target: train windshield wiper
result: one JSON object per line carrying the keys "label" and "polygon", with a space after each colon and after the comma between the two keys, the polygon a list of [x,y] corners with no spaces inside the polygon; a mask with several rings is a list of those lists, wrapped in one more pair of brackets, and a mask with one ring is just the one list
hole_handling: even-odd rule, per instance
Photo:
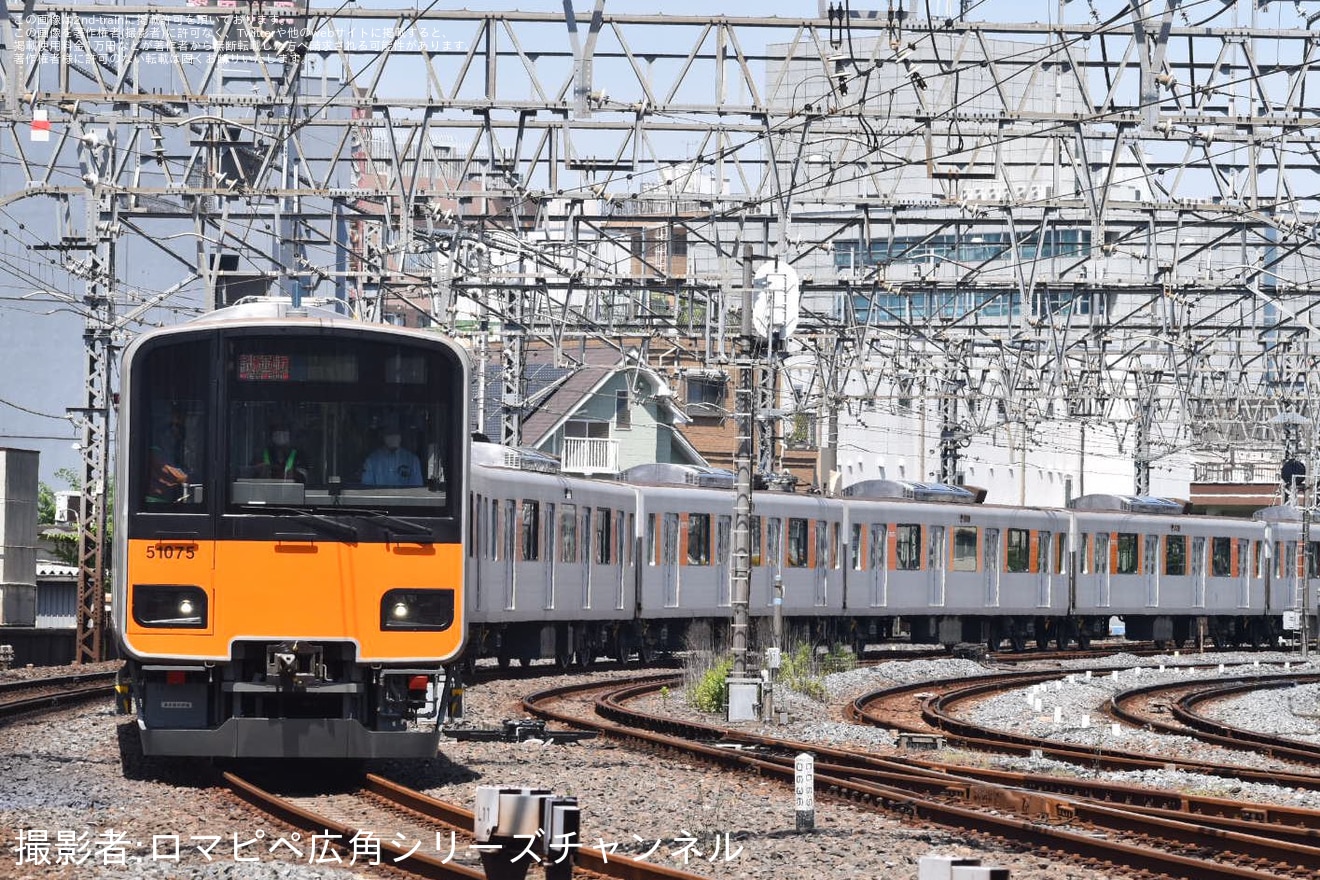
{"label": "train windshield wiper", "polygon": [[[430,536],[432,532],[431,528],[417,522],[388,514],[382,511],[368,508],[336,507],[331,509],[337,514],[346,514],[370,518],[374,522],[384,526],[392,533],[401,535],[418,536]],[[423,540],[418,543],[433,543],[429,540]]]}
{"label": "train windshield wiper", "polygon": [[323,533],[343,541],[356,541],[358,537],[358,531],[356,527],[304,509],[283,507],[269,507],[265,505],[245,505],[245,507],[257,512],[268,512],[294,515],[302,522]]}

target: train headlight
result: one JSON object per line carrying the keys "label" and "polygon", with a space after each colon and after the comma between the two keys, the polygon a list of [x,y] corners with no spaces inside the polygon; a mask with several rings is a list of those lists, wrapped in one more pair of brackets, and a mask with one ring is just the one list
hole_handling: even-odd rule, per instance
{"label": "train headlight", "polygon": [[454,623],[455,605],[454,591],[449,589],[394,589],[386,592],[381,601],[381,628],[388,630],[439,631],[448,629]]}
{"label": "train headlight", "polygon": [[134,585],[132,595],[132,618],[139,626],[155,628],[183,628],[200,629],[208,626],[208,606],[206,593],[200,587],[180,585]]}

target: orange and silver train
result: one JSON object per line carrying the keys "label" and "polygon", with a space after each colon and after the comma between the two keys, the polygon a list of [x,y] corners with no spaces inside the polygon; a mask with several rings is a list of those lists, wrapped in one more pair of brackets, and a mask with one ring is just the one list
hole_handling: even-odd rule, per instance
{"label": "orange and silver train", "polygon": [[463,583],[470,368],[460,345],[433,333],[356,321],[270,299],[219,310],[192,322],[145,334],[128,347],[123,361],[114,546],[113,625],[126,662],[119,684],[121,710],[135,710],[145,755],[354,758],[434,756],[438,748],[447,662],[463,652],[465,631]]}

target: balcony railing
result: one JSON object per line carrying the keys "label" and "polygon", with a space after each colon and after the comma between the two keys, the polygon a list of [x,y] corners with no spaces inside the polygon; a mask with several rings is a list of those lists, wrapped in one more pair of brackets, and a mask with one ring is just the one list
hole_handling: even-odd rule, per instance
{"label": "balcony railing", "polygon": [[564,437],[561,469],[565,472],[584,474],[618,474],[618,441],[613,439]]}
{"label": "balcony railing", "polygon": [[1269,484],[1280,482],[1280,464],[1276,462],[1249,462],[1247,463],[1198,463],[1193,465],[1193,482],[1204,483]]}

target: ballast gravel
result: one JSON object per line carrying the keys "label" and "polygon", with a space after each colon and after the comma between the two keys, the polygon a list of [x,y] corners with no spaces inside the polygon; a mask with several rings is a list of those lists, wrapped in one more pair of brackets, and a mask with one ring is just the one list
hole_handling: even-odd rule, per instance
{"label": "ballast gravel", "polygon": [[[1046,856],[904,818],[816,799],[814,831],[797,831],[792,786],[639,752],[603,737],[574,744],[444,742],[441,755],[431,762],[373,764],[372,769],[469,808],[478,785],[544,787],[580,800],[583,842],[715,878],[831,878],[846,876],[916,879],[919,859],[927,855],[969,856],[1010,870],[1016,880],[1100,880],[1121,874],[1055,862]],[[209,776],[197,762],[145,760],[135,753],[133,723],[104,702],[0,725],[0,878],[129,878],[327,878],[398,875],[384,852],[372,863],[370,847],[360,847],[355,865],[350,851],[325,850],[277,823],[261,819],[230,794],[209,787]],[[1095,661],[1057,664],[1060,679],[1029,695],[1025,689],[981,703],[970,710],[979,723],[1074,742],[1114,741],[1134,751],[1189,756],[1209,748],[1183,737],[1167,737],[1100,724],[1100,706],[1117,690],[1193,673],[1173,670],[1174,665],[1221,663],[1235,673],[1286,660],[1301,670],[1295,655],[1187,655],[1156,658],[1112,657],[1105,664],[1124,668],[1118,679],[1072,672]],[[991,669],[969,659],[897,660],[824,677],[826,700],[785,694],[786,724],[738,724],[797,741],[892,753],[892,732],[843,723],[841,708],[861,694],[891,685],[988,674]],[[1287,734],[1320,737],[1315,721],[1320,690],[1306,686],[1282,691],[1260,691],[1215,706],[1242,726],[1296,724]],[[1105,776],[1134,784],[1320,809],[1313,794],[1165,770]],[[520,697],[571,679],[550,677],[480,684],[467,689],[466,724],[490,728],[522,715]],[[1051,761],[962,755],[980,765],[1084,776],[1088,770]],[[651,705],[677,716],[721,724],[723,719],[695,713],[677,693]],[[416,842],[420,851],[444,857],[446,838]],[[59,670],[0,672],[0,681],[55,672]],[[381,840],[393,839],[391,829],[376,829]],[[1092,714],[1091,728],[1080,726],[1085,713]],[[1053,724],[1055,706],[1067,723]]]}

